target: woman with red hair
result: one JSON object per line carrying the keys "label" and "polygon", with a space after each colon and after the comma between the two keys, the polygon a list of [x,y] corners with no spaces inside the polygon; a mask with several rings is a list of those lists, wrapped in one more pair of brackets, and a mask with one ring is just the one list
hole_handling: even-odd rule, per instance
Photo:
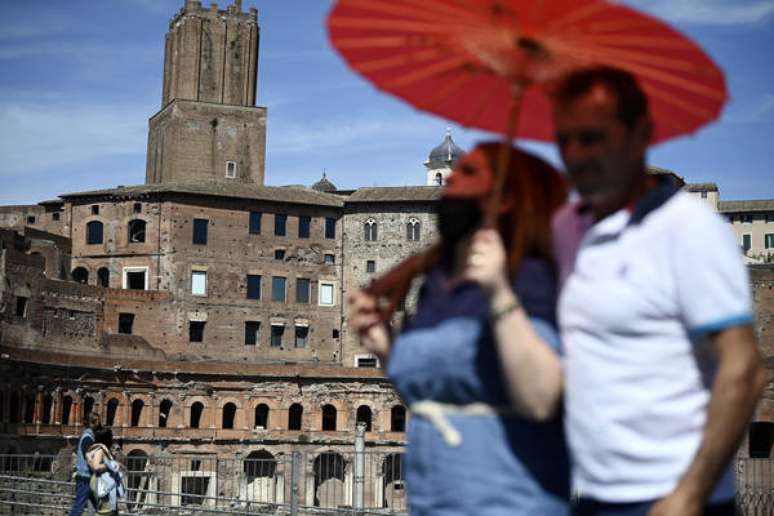
{"label": "woman with red hair", "polygon": [[[567,190],[564,180],[551,166],[534,156],[512,147],[500,202],[491,202],[497,179],[494,171],[503,143],[482,143],[456,164],[439,203],[438,222],[442,242],[422,256],[410,260],[394,274],[351,297],[349,325],[360,333],[364,345],[386,364],[387,373],[413,415],[409,425],[405,470],[411,515],[568,515],[569,464],[561,423],[546,412],[543,423],[520,418],[519,413],[533,413],[530,396],[539,396],[542,372],[514,375],[522,353],[559,353],[555,314],[557,285],[551,250],[550,217],[566,198]],[[379,299],[387,292],[405,294],[412,279],[420,273],[425,275],[416,312],[393,343],[387,322],[395,295],[386,314]],[[550,346],[513,346],[514,339],[540,340]]]}

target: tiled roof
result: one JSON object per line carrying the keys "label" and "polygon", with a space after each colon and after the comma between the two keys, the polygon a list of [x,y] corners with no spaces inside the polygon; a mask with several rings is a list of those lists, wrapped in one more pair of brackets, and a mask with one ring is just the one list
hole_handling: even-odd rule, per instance
{"label": "tiled roof", "polygon": [[234,182],[201,182],[199,183],[166,183],[130,186],[123,186],[111,189],[63,194],[61,198],[70,200],[78,198],[108,197],[114,199],[135,198],[148,195],[169,193],[196,196],[224,197],[322,206],[342,207],[344,203],[343,199],[339,196],[322,192],[318,192],[305,187],[295,186],[290,187],[268,186],[260,186]]}
{"label": "tiled roof", "polygon": [[411,186],[407,187],[371,187],[358,189],[345,199],[347,203],[368,202],[428,202],[440,200],[442,188],[437,186]]}
{"label": "tiled roof", "polygon": [[718,188],[717,184],[713,183],[689,183],[685,185],[684,190],[688,192],[718,192]]}
{"label": "tiled roof", "polygon": [[774,199],[767,200],[751,200],[729,201],[723,201],[719,202],[718,211],[725,213],[760,211],[774,211]]}

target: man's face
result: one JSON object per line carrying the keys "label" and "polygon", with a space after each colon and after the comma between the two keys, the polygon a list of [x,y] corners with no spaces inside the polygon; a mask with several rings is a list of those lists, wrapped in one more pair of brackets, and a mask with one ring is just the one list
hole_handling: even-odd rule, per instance
{"label": "man's face", "polygon": [[593,207],[606,207],[628,200],[638,185],[643,168],[645,154],[649,141],[649,122],[644,118],[637,122],[634,127],[629,128],[618,119],[616,97],[605,85],[596,85],[585,95],[554,106],[554,120],[558,147],[571,182],[582,198]]}

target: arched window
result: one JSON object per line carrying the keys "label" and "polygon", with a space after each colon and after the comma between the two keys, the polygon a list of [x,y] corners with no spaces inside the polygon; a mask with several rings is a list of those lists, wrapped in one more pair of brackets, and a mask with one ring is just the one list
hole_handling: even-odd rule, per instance
{"label": "arched window", "polygon": [[140,399],[135,399],[131,405],[131,426],[136,427],[140,426],[142,413],[144,408],[144,402]]}
{"label": "arched window", "polygon": [[204,405],[200,402],[196,402],[191,405],[190,414],[190,428],[197,429],[200,427],[200,423],[202,414],[204,409]]}
{"label": "arched window", "polygon": [[358,407],[356,415],[356,423],[364,423],[366,426],[366,431],[371,433],[372,429],[372,412],[370,407],[363,405]]}
{"label": "arched window", "polygon": [[89,396],[85,396],[83,403],[83,418],[88,417],[94,410],[95,401],[93,397]]}
{"label": "arched window", "polygon": [[89,273],[87,269],[83,267],[78,267],[71,272],[73,281],[83,284],[88,284]]}
{"label": "arched window", "polygon": [[128,222],[128,243],[144,243],[146,240],[146,221],[139,219],[135,219]]}
{"label": "arched window", "polygon": [[[128,502],[140,503],[145,495],[147,498],[147,493],[143,491],[148,489],[147,483],[150,475],[147,470],[148,456],[144,451],[136,449],[129,452],[125,461],[127,476],[128,498]],[[129,509],[140,510],[140,507],[132,507],[130,504]]]}
{"label": "arched window", "polygon": [[314,484],[314,505],[325,507],[338,507],[345,504],[345,491],[344,487],[345,477],[346,463],[343,456],[338,453],[332,452],[321,453],[313,462]]}
{"label": "arched window", "polygon": [[276,470],[276,461],[273,455],[269,452],[265,450],[258,450],[250,453],[243,462],[243,471],[248,478],[248,482],[258,477],[273,478]]}
{"label": "arched window", "polygon": [[46,394],[43,400],[42,423],[45,424],[51,424],[52,422],[53,398],[50,394]]}
{"label": "arched window", "polygon": [[288,430],[302,430],[303,407],[300,403],[295,403],[290,406],[288,414]]}
{"label": "arched window", "polygon": [[105,288],[109,288],[109,281],[110,273],[108,267],[103,267],[98,269],[97,274],[97,280],[98,286]]}
{"label": "arched window", "polygon": [[114,398],[108,401],[107,406],[106,416],[105,423],[106,426],[113,426],[115,422],[116,413],[119,405],[119,401]]}
{"label": "arched window", "polygon": [[21,404],[20,397],[18,392],[13,392],[10,397],[10,401],[9,406],[10,411],[9,415],[10,419],[9,418],[10,423],[19,423],[21,416]]}
{"label": "arched window", "polygon": [[395,405],[391,410],[391,432],[405,432],[406,422],[406,409],[401,405]]}
{"label": "arched window", "polygon": [[234,422],[237,408],[235,404],[229,402],[223,406],[222,421],[222,429],[234,429]]}
{"label": "arched window", "polygon": [[103,244],[103,224],[98,221],[92,221],[87,223],[86,230],[86,241],[87,245]]}
{"label": "arched window", "polygon": [[435,174],[435,185],[438,186],[443,186],[443,176],[440,172]]}
{"label": "arched window", "polygon": [[255,407],[254,422],[254,428],[266,429],[268,428],[269,408],[266,404],[260,404]]}
{"label": "arched window", "polygon": [[336,431],[336,423],[337,413],[336,408],[332,405],[328,404],[323,406],[322,411],[322,431]]}
{"label": "arched window", "polygon": [[73,401],[72,397],[68,395],[62,399],[62,403],[61,424],[64,425],[70,425],[70,418]]}
{"label": "arched window", "polygon": [[420,241],[420,231],[421,225],[419,220],[413,217],[409,219],[409,220],[406,226],[407,230],[407,241]]}
{"label": "arched window", "polygon": [[35,401],[35,396],[30,394],[30,395],[25,396],[24,415],[23,421],[28,424],[34,423]]}
{"label": "arched window", "polygon": [[168,399],[164,399],[160,404],[159,409],[159,413],[158,428],[166,428],[168,425],[169,418],[173,405],[172,401]]}
{"label": "arched window", "polygon": [[378,236],[378,227],[377,223],[374,218],[369,218],[364,224],[364,239],[367,241],[376,241]]}

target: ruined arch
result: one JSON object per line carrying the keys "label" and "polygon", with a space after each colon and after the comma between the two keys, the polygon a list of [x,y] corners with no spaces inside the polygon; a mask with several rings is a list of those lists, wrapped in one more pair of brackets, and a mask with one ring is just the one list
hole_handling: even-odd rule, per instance
{"label": "ruined arch", "polygon": [[89,271],[84,267],[80,266],[73,269],[71,274],[72,280],[78,283],[84,284],[88,284],[89,276]]}
{"label": "ruined arch", "polygon": [[298,403],[294,403],[289,407],[288,414],[288,429],[291,430],[298,431],[302,430],[303,414],[304,410],[302,404]]}
{"label": "ruined arch", "polygon": [[356,425],[359,423],[364,423],[366,427],[366,432],[372,432],[372,422],[373,414],[371,408],[367,405],[363,404],[358,407],[356,413]]}
{"label": "ruined arch", "polygon": [[118,410],[120,404],[119,399],[115,398],[109,399],[105,406],[106,414],[105,413],[104,426],[114,426],[116,422],[116,418]]}
{"label": "ruined arch", "polygon": [[327,404],[322,406],[321,417],[322,417],[321,426],[322,431],[336,431],[337,427],[337,411],[336,407],[330,404]]}
{"label": "ruined arch", "polygon": [[197,429],[200,428],[202,415],[206,406],[201,401],[197,401],[192,403],[190,408],[189,427],[193,429]]}
{"label": "ruined arch", "polygon": [[269,451],[261,449],[250,453],[243,462],[244,482],[244,487],[243,492],[246,499],[252,501],[267,503],[281,502],[283,497],[282,488],[284,485],[276,474],[277,462],[274,456]]}
{"label": "ruined arch", "polygon": [[102,267],[97,270],[97,282],[98,286],[105,288],[109,288],[110,284],[110,270],[106,267]]}
{"label": "ruined arch", "polygon": [[391,412],[391,427],[390,425],[391,432],[405,432],[406,424],[406,408],[402,405],[399,404],[392,407]]}
{"label": "ruined arch", "polygon": [[268,405],[264,403],[260,403],[255,407],[254,414],[254,428],[269,429],[269,418],[270,410]]}
{"label": "ruined arch", "polygon": [[322,453],[315,458],[313,463],[314,485],[314,498],[313,502],[314,506],[327,507],[337,507],[347,504],[346,500],[345,481],[346,463],[342,454],[330,451]]}
{"label": "ruined arch", "polygon": [[226,429],[234,429],[235,424],[236,420],[237,410],[237,405],[233,402],[228,402],[223,405],[222,412],[222,421],[221,428]]}
{"label": "ruined arch", "polygon": [[142,417],[144,410],[145,406],[145,402],[141,399],[138,398],[133,400],[131,404],[131,410],[130,427],[137,427],[141,426],[142,422]]}
{"label": "ruined arch", "polygon": [[393,453],[386,456],[382,465],[383,493],[382,502],[382,507],[394,509],[405,509],[406,505],[406,501],[404,477],[404,453]]}
{"label": "ruined arch", "polygon": [[159,409],[158,428],[166,428],[169,424],[169,420],[173,406],[174,406],[173,402],[169,399],[163,399],[159,405]]}

